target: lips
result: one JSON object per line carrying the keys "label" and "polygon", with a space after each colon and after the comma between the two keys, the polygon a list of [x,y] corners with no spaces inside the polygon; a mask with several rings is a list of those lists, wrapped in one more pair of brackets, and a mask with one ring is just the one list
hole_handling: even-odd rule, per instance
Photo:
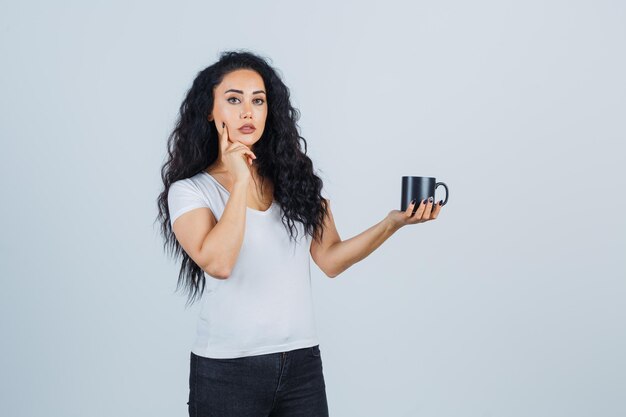
{"label": "lips", "polygon": [[243,133],[251,133],[255,131],[256,130],[253,125],[252,125],[247,124],[237,129]]}

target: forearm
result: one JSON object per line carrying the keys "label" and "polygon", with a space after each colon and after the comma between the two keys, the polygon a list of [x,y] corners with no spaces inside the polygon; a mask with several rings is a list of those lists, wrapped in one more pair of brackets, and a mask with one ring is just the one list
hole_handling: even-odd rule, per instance
{"label": "forearm", "polygon": [[222,216],[206,237],[203,245],[203,249],[211,252],[208,256],[213,260],[212,270],[217,271],[219,275],[226,276],[230,274],[238,258],[243,241],[245,230],[248,184],[243,182],[235,184],[224,209]]}
{"label": "forearm", "polygon": [[330,276],[333,277],[340,274],[354,264],[362,260],[368,256],[400,228],[394,225],[386,218],[385,219],[366,230],[360,234],[349,239],[334,244],[328,249],[328,253],[330,269]]}

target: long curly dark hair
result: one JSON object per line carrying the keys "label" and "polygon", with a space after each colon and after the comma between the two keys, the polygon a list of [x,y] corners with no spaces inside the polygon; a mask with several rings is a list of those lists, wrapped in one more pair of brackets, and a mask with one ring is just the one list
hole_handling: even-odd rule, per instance
{"label": "long curly dark hair", "polygon": [[[158,214],[165,251],[175,258],[183,256],[176,291],[182,286],[187,290],[189,304],[202,297],[205,286],[204,271],[183,250],[172,231],[167,197],[171,184],[178,180],[191,177],[210,166],[219,156],[219,137],[215,123],[206,119],[214,106],[213,88],[222,81],[226,74],[239,69],[250,69],[255,71],[263,78],[266,88],[268,111],[265,128],[261,137],[254,146],[259,177],[270,179],[274,186],[274,198],[282,209],[282,220],[292,238],[297,234],[296,221],[302,223],[305,233],[319,240],[323,238],[323,221],[328,211],[327,203],[322,196],[323,181],[314,173],[313,164],[307,154],[307,142],[298,132],[299,111],[291,105],[289,90],[277,73],[264,58],[247,51],[223,51],[218,61],[198,73],[179,109],[179,116],[174,129],[168,138],[168,157],[161,170],[161,175],[164,187],[158,198]],[[301,148],[300,139],[304,144],[304,153]]]}

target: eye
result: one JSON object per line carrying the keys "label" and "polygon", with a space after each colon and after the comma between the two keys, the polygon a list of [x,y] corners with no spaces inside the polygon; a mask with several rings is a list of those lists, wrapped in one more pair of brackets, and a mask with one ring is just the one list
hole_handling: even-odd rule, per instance
{"label": "eye", "polygon": [[[235,103],[230,100],[240,100],[236,97],[231,97],[227,98],[227,100],[228,102],[233,104]],[[262,100],[264,99],[258,98],[253,101],[258,101],[260,105],[264,103],[266,101]]]}

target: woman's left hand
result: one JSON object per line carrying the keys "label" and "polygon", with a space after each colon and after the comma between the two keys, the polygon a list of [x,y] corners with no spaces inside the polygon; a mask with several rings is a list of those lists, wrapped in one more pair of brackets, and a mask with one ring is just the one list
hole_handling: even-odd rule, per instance
{"label": "woman's left hand", "polygon": [[429,199],[425,203],[422,201],[414,214],[412,214],[416,204],[417,203],[411,202],[405,211],[395,210],[390,211],[386,218],[397,228],[407,225],[421,223],[436,219],[442,209],[441,202],[435,204]]}

